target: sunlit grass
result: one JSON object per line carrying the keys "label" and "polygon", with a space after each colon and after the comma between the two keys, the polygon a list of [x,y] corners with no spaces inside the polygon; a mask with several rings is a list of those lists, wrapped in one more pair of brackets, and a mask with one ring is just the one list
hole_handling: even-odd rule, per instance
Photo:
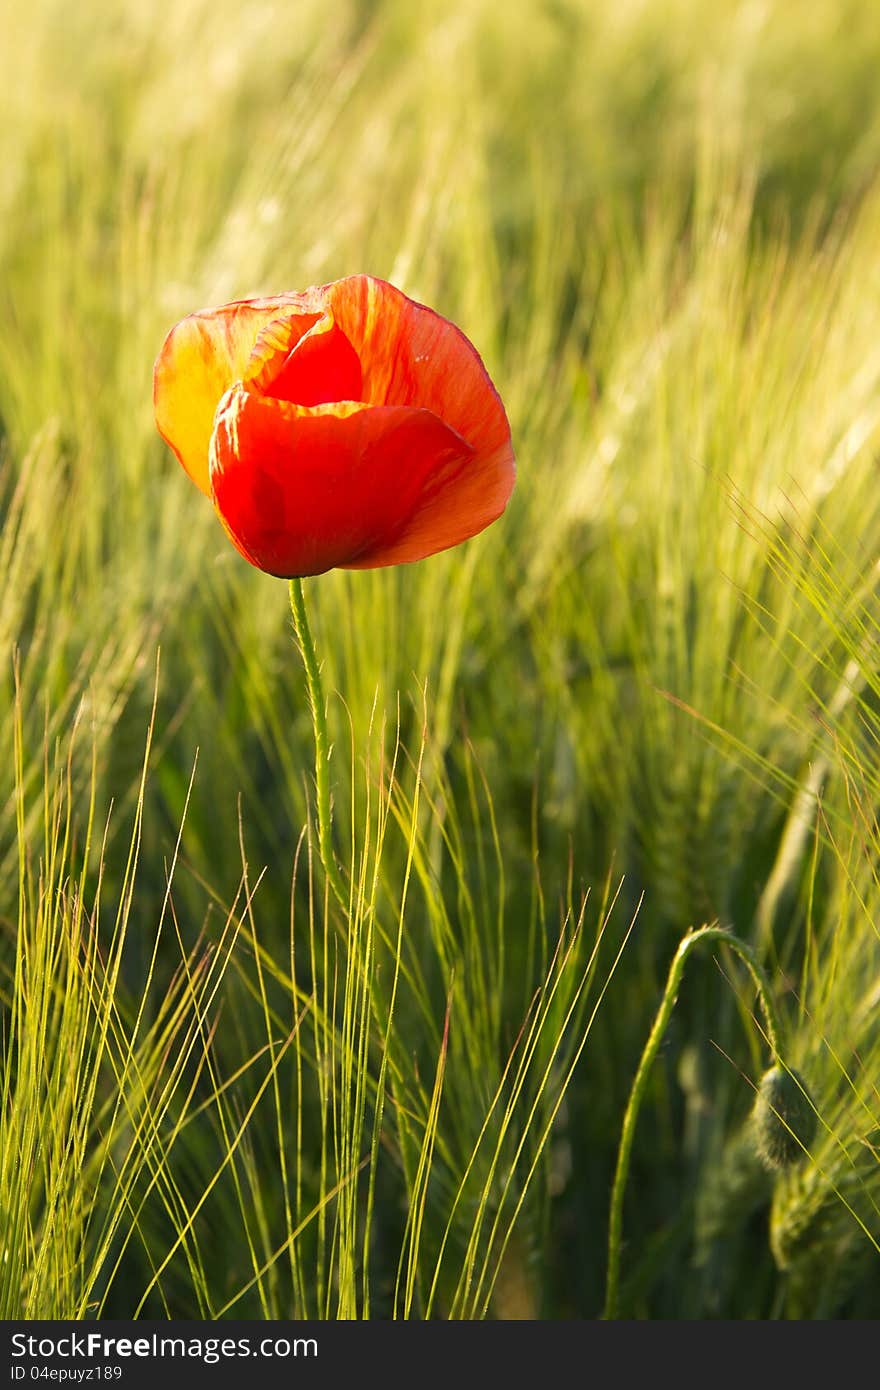
{"label": "sunlit grass", "polygon": [[[594,1317],[603,1302],[608,1201],[624,1106],[675,944],[689,926],[716,919],[756,947],[775,991],[792,1064],[808,1078],[821,1121],[815,1146],[796,1172],[770,1181],[743,1128],[763,1061],[742,980],[690,981],[644,1099],[627,1194],[621,1311],[641,1317],[878,1316],[879,1259],[877,586],[880,413],[880,17],[871,0],[565,3],[234,3],[220,25],[205,0],[111,7],[38,0],[15,14],[0,66],[8,117],[0,127],[0,1304],[3,1316]],[[326,890],[313,819],[311,720],[283,585],[248,569],[154,432],[150,367],[166,330],[182,313],[241,295],[300,288],[361,270],[387,277],[460,323],[482,353],[510,414],[520,474],[509,512],[475,542],[412,568],[326,575],[307,584],[328,704],[336,856],[352,897],[346,913]]]}

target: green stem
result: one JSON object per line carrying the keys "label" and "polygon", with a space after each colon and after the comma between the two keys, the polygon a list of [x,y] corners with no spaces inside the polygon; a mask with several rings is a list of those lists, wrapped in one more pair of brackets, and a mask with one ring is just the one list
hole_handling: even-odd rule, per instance
{"label": "green stem", "polygon": [[329,779],[329,764],[330,752],[326,719],[326,711],[318,660],[308,620],[301,578],[292,578],[289,582],[290,602],[296,638],[304,665],[313,725],[315,748],[315,775],[320,856],[328,882],[344,913],[349,911],[349,899],[335,860],[332,843],[332,824]]}
{"label": "green stem", "polygon": [[723,942],[744,962],[755,985],[766,1023],[766,1036],[774,1061],[779,1061],[780,1031],[778,1019],[764,974],[752,949],[720,926],[705,926],[683,938],[672,961],[664,994],[635,1076],[623,1122],[609,1215],[608,1262],[604,1318],[609,1321],[617,1316],[623,1205],[634,1133],[651,1066],[658,1051],[675,1005],[678,990],[687,960],[697,946],[708,940]]}

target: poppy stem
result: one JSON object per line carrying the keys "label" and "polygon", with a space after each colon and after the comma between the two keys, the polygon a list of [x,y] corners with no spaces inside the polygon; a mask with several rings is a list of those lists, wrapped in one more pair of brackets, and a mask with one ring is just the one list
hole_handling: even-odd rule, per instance
{"label": "poppy stem", "polygon": [[313,725],[315,748],[315,776],[320,856],[329,885],[344,912],[348,913],[351,904],[334,857],[332,841],[332,820],[329,775],[330,750],[327,731],[326,708],[320,674],[320,667],[308,619],[301,578],[292,578],[289,582],[290,602],[296,639],[304,665]]}
{"label": "poppy stem", "polygon": [[721,926],[709,925],[688,933],[679,944],[671,965],[663,997],[637,1069],[624,1117],[610,1205],[606,1294],[603,1318],[608,1321],[617,1318],[623,1206],[631,1151],[639,1109],[643,1099],[650,1069],[658,1051],[674,1008],[685,965],[692,951],[705,941],[722,941],[743,961],[755,985],[766,1024],[765,1035],[774,1063],[780,1060],[780,1030],[778,1018],[766,978],[753,949]]}

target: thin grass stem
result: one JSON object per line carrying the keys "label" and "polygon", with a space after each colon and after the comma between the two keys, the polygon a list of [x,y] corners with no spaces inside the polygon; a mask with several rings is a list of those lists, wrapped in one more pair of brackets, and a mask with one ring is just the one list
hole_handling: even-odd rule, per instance
{"label": "thin grass stem", "polygon": [[296,639],[303,661],[312,716],[315,746],[315,776],[319,838],[319,852],[328,882],[341,908],[348,915],[350,901],[335,859],[332,842],[332,813],[329,780],[329,766],[330,750],[327,728],[326,711],[318,659],[308,619],[301,578],[294,578],[289,581],[290,602]]}
{"label": "thin grass stem", "polygon": [[707,925],[686,935],[679,944],[671,965],[663,997],[637,1069],[623,1121],[609,1214],[608,1257],[604,1319],[611,1320],[617,1317],[619,1284],[623,1204],[635,1129],[649,1074],[672,1014],[686,963],[693,950],[706,941],[722,941],[743,961],[755,985],[766,1023],[766,1037],[774,1062],[780,1060],[780,1029],[777,1014],[765,976],[752,949],[724,928],[716,925]]}

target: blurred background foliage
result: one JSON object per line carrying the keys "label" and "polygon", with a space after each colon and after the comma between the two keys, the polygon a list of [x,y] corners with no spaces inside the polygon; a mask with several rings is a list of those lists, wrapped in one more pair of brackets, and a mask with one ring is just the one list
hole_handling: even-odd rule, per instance
{"label": "blurred background foliage", "polygon": [[[687,928],[717,919],[759,948],[787,1028],[788,1059],[809,1081],[821,1123],[809,1159],[774,1183],[759,1169],[743,1126],[766,1055],[746,978],[724,953],[691,966],[638,1130],[625,1212],[623,1311],[634,1317],[878,1317],[878,788],[877,564],[880,551],[880,9],[870,0],[520,0],[230,2],[33,1],[8,12],[0,68],[0,951],[7,1170],[0,1219],[11,1252],[4,1315],[315,1316],[595,1317],[602,1304],[608,1196],[625,1100],[676,943]],[[237,297],[307,287],[360,270],[384,277],[458,322],[482,353],[510,414],[520,473],[511,508],[477,541],[415,567],[325,576],[306,585],[328,690],[338,857],[358,889],[351,920],[342,922],[302,838],[313,788],[309,714],[283,584],[247,568],[153,429],[150,370],[166,330],[186,312]]]}

